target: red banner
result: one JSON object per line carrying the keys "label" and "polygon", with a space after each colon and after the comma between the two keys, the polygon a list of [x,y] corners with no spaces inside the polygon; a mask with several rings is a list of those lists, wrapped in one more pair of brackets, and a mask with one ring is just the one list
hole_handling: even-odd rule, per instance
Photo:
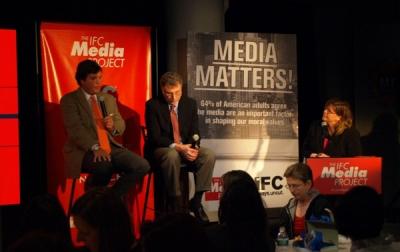
{"label": "red banner", "polygon": [[0,39],[1,43],[0,52],[1,57],[0,66],[0,130],[1,134],[0,141],[0,160],[2,160],[0,181],[0,205],[20,204],[20,186],[19,153],[19,140],[18,99],[17,66],[17,56],[16,31],[11,29],[0,29]]}
{"label": "red banner", "polygon": [[378,193],[381,193],[381,171],[382,159],[379,157],[357,157],[355,158],[311,158],[307,159],[307,163],[311,168],[313,172],[314,187],[318,189],[323,194],[343,194],[353,187],[358,186],[365,185],[373,187]]}
{"label": "red banner", "polygon": [[[143,140],[141,134],[140,125],[144,125],[144,118],[145,102],[151,97],[151,27],[114,26],[104,25],[50,23],[42,23],[40,30],[43,83],[45,106],[48,185],[50,192],[57,193],[65,209],[67,208],[71,184],[70,179],[65,178],[62,150],[66,137],[59,104],[60,98],[66,93],[76,89],[78,85],[74,77],[77,64],[81,61],[88,58],[97,61],[103,69],[103,86],[102,91],[114,95],[117,99],[119,110],[126,123],[126,130],[123,137],[119,139],[124,146],[137,153],[142,155]],[[144,188],[140,185],[132,195],[132,215],[136,234],[138,235],[144,199]],[[77,183],[76,199],[83,191],[83,183]],[[150,201],[148,206],[152,207],[153,201]]]}

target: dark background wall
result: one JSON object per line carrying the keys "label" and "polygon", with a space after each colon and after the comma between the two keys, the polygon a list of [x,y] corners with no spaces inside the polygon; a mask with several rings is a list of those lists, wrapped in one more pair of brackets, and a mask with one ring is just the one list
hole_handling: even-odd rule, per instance
{"label": "dark background wall", "polygon": [[[400,2],[393,0],[382,0],[378,2],[358,4],[343,0],[326,2],[306,0],[282,0],[278,1],[262,0],[219,0],[224,31],[231,32],[290,33],[297,34],[299,86],[299,143],[302,143],[310,122],[321,117],[323,104],[326,99],[334,96],[346,99],[352,104],[357,126],[365,137],[370,136],[376,119],[384,112],[391,113],[392,130],[388,136],[387,131],[381,130],[368,139],[368,155],[378,155],[385,156],[383,184],[387,208],[399,188],[396,182],[400,179],[398,132],[399,101],[398,92],[398,71],[400,64]],[[23,202],[36,195],[46,191],[46,178],[43,113],[41,86],[40,65],[37,48],[37,25],[42,21],[112,24],[145,25],[153,27],[157,61],[154,57],[154,81],[166,70],[175,70],[176,63],[171,62],[171,43],[179,43],[170,36],[171,31],[185,26],[186,20],[177,18],[171,21],[171,15],[179,12],[197,13],[201,11],[207,20],[207,12],[211,13],[209,1],[193,1],[198,4],[187,4],[182,7],[182,0],[160,0],[132,1],[128,3],[119,0],[104,4],[97,2],[72,1],[47,3],[36,2],[35,11],[27,5],[28,13],[20,11],[23,3],[19,1],[3,3],[0,13],[0,28],[16,28],[18,36],[18,70],[20,109],[21,179],[21,196]],[[15,223],[21,211],[19,206],[0,207],[0,239],[4,248],[15,235]],[[380,78],[382,75],[392,81]],[[200,17],[196,23],[202,22]],[[374,109],[370,106],[374,101]]]}
{"label": "dark background wall", "polygon": [[285,0],[279,1],[231,0],[225,15],[225,31],[242,32],[293,33],[297,35],[298,64],[299,140],[300,150],[310,122],[321,117],[324,102],[331,97],[337,97],[348,100],[352,106],[355,125],[360,130],[364,155],[374,155],[383,157],[382,176],[383,196],[388,218],[398,208],[400,195],[400,167],[399,128],[398,123],[400,108],[399,89],[400,81],[400,2],[392,0],[361,4],[357,1],[303,1]]}

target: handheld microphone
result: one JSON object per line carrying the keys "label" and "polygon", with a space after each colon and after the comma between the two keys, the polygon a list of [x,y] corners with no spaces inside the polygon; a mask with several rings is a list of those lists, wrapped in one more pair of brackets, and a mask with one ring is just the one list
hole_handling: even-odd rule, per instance
{"label": "handheld microphone", "polygon": [[200,138],[198,134],[194,134],[192,137],[192,141],[193,140],[191,144],[191,148],[199,148],[200,146]]}
{"label": "handheld microphone", "polygon": [[322,120],[321,125],[322,129],[323,137],[327,137],[328,135],[328,133],[327,122],[323,121]]}
{"label": "handheld microphone", "polygon": [[329,136],[327,122],[323,121],[321,122],[322,132],[322,147],[324,151],[325,151],[325,150],[329,144]]}
{"label": "handheld microphone", "polygon": [[103,117],[103,118],[108,116],[108,115],[105,103],[104,98],[105,97],[101,96],[99,97],[99,101]]}

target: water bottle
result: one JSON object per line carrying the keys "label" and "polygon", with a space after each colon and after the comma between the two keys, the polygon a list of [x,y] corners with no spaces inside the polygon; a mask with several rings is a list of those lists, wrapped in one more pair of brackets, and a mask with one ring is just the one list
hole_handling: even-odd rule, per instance
{"label": "water bottle", "polygon": [[288,235],[284,226],[282,226],[279,228],[279,232],[277,236],[277,245],[280,246],[288,246],[289,242],[289,240]]}

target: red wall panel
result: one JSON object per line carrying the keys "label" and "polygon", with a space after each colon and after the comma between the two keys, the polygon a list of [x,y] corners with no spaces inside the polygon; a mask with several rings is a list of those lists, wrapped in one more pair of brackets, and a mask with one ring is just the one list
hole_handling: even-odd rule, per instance
{"label": "red wall panel", "polygon": [[0,205],[20,204],[20,180],[19,157],[19,142],[18,99],[17,74],[16,30],[0,29],[0,54],[2,58],[0,62],[0,144],[0,160],[2,160],[2,164],[0,167]]}

